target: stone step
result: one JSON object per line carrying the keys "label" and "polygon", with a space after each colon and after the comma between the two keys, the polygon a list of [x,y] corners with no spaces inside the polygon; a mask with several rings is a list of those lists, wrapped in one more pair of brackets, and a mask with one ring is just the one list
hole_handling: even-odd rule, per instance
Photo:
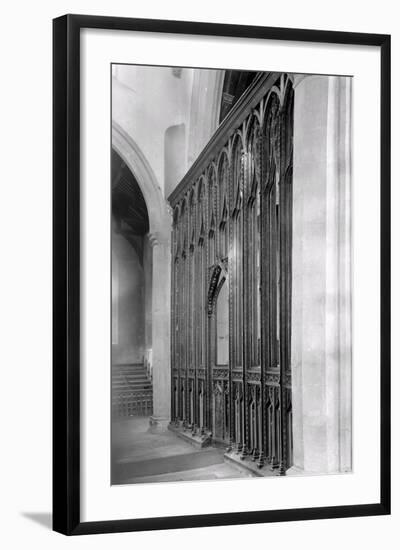
{"label": "stone step", "polygon": [[147,400],[147,401],[152,400],[153,396],[152,394],[115,394],[111,397],[113,402],[122,401],[131,402]]}
{"label": "stone step", "polygon": [[115,393],[112,397],[113,401],[120,400],[130,401],[141,400],[150,400],[154,397],[152,393],[145,393],[141,392],[133,393],[129,392],[131,393]]}
{"label": "stone step", "polygon": [[116,382],[118,381],[135,380],[139,380],[143,379],[148,380],[150,379],[146,376],[144,375],[137,376],[133,375],[123,375],[125,376],[116,377],[112,377],[112,380]]}
{"label": "stone step", "polygon": [[126,383],[128,382],[122,383],[118,382],[118,383],[112,385],[113,390],[115,388],[124,389],[128,390],[132,388],[138,388],[142,387],[144,388],[151,389],[152,385],[150,381],[147,380],[142,382],[138,382]]}
{"label": "stone step", "polygon": [[152,410],[153,393],[151,380],[148,378],[146,369],[142,363],[137,364],[113,365],[112,370],[112,396],[113,414],[117,416],[128,416],[144,414],[151,414]]}
{"label": "stone step", "polygon": [[129,374],[118,376],[115,377],[114,375],[112,378],[112,380],[119,381],[125,381],[128,379],[148,379],[147,375],[143,373],[144,374],[137,375],[133,375]]}
{"label": "stone step", "polygon": [[112,374],[113,379],[115,377],[134,376],[147,376],[147,374],[146,370],[142,369],[140,370],[135,370],[123,372],[119,372],[113,373]]}
{"label": "stone step", "polygon": [[147,387],[147,388],[143,387],[139,387],[131,388],[122,387],[120,388],[113,388],[113,394],[135,394],[139,393],[152,394],[153,391],[151,387]]}
{"label": "stone step", "polygon": [[112,369],[116,372],[125,372],[128,370],[136,370],[145,369],[145,366],[142,364],[131,364],[127,365],[113,365]]}
{"label": "stone step", "polygon": [[126,381],[122,382],[113,383],[112,386],[114,388],[122,388],[126,387],[128,389],[132,387],[152,387],[152,385],[150,381],[146,380],[145,381],[125,382]]}
{"label": "stone step", "polygon": [[147,378],[147,373],[145,372],[141,372],[139,373],[127,373],[115,375],[112,375],[112,379],[116,379],[135,378],[142,377]]}

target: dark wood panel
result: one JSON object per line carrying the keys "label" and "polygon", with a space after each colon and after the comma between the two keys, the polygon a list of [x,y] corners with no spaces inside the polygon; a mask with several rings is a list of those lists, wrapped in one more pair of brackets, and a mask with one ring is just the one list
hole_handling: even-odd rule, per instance
{"label": "dark wood panel", "polygon": [[[172,316],[174,329],[172,339],[172,421],[195,434],[205,434],[218,444],[224,443],[229,451],[237,451],[242,459],[257,461],[257,466],[273,468],[282,475],[291,464],[292,451],[290,354],[292,173],[293,95],[291,80],[287,74],[260,74],[228,116],[170,198],[174,211],[174,221],[172,241],[173,264],[172,283]],[[226,284],[229,288],[229,359],[227,365],[218,365],[218,302],[221,289]]]}

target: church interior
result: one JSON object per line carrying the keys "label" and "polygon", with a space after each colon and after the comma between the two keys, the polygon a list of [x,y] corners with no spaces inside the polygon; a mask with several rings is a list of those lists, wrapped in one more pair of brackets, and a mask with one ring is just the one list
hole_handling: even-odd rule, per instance
{"label": "church interior", "polygon": [[293,475],[332,474],[352,472],[351,312],[351,77],[114,64],[112,68],[111,227],[112,286],[111,291],[111,465],[111,484]]}

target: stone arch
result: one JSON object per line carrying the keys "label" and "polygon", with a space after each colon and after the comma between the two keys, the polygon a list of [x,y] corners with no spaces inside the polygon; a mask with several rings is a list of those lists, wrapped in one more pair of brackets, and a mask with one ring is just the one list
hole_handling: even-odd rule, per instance
{"label": "stone arch", "polygon": [[160,186],[150,165],[142,152],[135,142],[118,124],[113,121],[112,126],[112,146],[124,161],[132,172],[138,182],[147,206],[149,221],[149,242],[152,248],[152,345],[151,366],[153,378],[153,415],[150,419],[150,430],[155,431],[166,429],[170,419],[171,390],[170,375],[170,325],[171,253],[170,246],[172,223],[172,210],[167,204]]}
{"label": "stone arch", "polygon": [[149,233],[157,238],[165,239],[169,240],[172,222],[172,214],[155,175],[148,161],[134,140],[126,132],[120,125],[113,121],[112,124],[112,146],[124,161],[132,172],[136,179],[141,189],[147,206],[149,217]]}

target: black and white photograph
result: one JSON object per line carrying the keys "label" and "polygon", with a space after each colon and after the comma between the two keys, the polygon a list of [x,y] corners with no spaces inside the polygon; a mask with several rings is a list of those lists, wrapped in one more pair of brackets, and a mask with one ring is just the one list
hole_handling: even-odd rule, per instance
{"label": "black and white photograph", "polygon": [[117,485],[288,476],[347,475],[352,473],[352,89],[352,76],[138,65],[112,63],[111,70],[111,208],[110,219],[111,243],[111,361],[111,485]]}
{"label": "black and white photograph", "polygon": [[68,0],[34,2],[18,0],[3,9],[1,113],[3,163],[1,204],[2,268],[1,272],[2,360],[1,547],[7,550],[125,550],[246,550],[251,544],[266,550],[361,550],[394,549],[400,537],[400,401],[395,393],[400,384],[400,164],[400,35],[398,2],[387,0],[363,5],[355,0],[262,2],[151,0],[145,2]]}

